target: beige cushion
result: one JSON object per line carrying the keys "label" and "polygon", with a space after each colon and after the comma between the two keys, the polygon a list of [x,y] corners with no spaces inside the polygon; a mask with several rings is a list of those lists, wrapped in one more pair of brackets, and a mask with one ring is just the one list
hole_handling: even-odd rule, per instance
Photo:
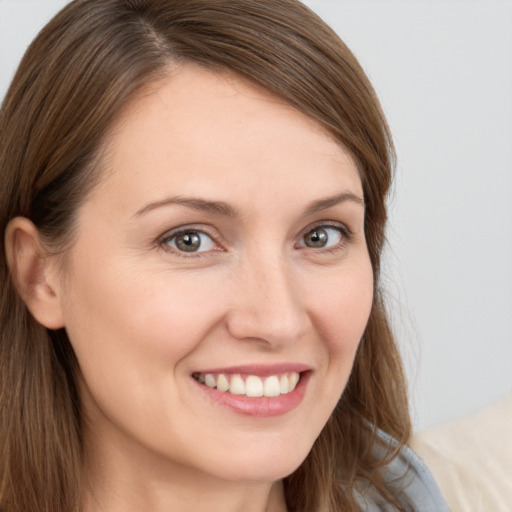
{"label": "beige cushion", "polygon": [[512,395],[476,413],[418,434],[413,438],[411,446],[424,461],[432,472],[449,507],[452,512],[512,512]]}

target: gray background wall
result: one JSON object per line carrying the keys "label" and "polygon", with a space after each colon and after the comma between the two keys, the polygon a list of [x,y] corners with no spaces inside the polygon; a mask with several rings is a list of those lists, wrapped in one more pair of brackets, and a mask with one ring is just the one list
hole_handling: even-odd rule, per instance
{"label": "gray background wall", "polygon": [[[512,0],[312,0],[305,2],[329,22],[359,58],[375,86],[394,134],[399,161],[391,205],[391,222],[384,274],[393,321],[407,364],[416,429],[421,429],[464,415],[512,391]],[[4,95],[14,71],[28,43],[47,20],[67,2],[63,0],[0,0],[0,99]]]}

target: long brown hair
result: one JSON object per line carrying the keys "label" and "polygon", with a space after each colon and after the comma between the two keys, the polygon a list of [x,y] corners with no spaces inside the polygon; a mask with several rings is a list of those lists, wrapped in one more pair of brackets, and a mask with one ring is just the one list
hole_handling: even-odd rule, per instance
{"label": "long brown hair", "polygon": [[[366,203],[365,233],[374,273],[375,294],[370,318],[347,386],[333,414],[303,464],[284,481],[288,508],[295,512],[358,510],[354,493],[361,482],[371,483],[390,503],[397,501],[390,486],[380,476],[380,469],[408,439],[410,428],[404,380],[400,360],[387,319],[379,286],[380,255],[385,240],[386,208],[385,201],[392,177],[393,153],[390,133],[373,89],[352,53],[329,27],[297,0],[76,0],[61,11],[40,33],[25,54],[0,111],[0,233],[4,233],[9,220],[19,215],[31,219],[48,245],[60,251],[73,241],[76,212],[98,180],[102,144],[106,133],[123,106],[145,85],[161,77],[171,62],[194,62],[214,70],[230,69],[275,94],[328,129],[337,140],[350,151],[358,164]],[[76,386],[76,360],[64,330],[53,331],[40,326],[26,308],[9,275],[2,236],[0,240],[0,506],[4,512],[69,512],[79,510],[82,451],[80,402]],[[378,453],[372,449],[379,442],[378,428],[396,438],[398,444]]]}

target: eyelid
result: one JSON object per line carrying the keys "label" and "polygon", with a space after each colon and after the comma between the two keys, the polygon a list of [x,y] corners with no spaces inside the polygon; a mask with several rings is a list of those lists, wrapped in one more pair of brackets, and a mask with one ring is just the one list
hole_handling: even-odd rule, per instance
{"label": "eyelid", "polygon": [[[213,235],[209,229],[205,229],[205,226],[198,227],[198,225],[190,224],[192,225],[184,225],[168,230],[157,238],[156,243],[158,247],[169,253],[177,255],[181,257],[187,258],[200,257],[205,256],[214,252],[219,252],[224,249],[221,242],[219,240],[221,235]],[[195,232],[203,234],[209,237],[218,248],[213,250],[205,251],[191,252],[179,251],[167,245],[167,242],[178,235],[188,232]]]}
{"label": "eyelid", "polygon": [[[212,234],[215,228],[203,225],[192,224],[188,225],[184,225],[168,230],[157,238],[156,244],[165,251],[185,258],[203,257],[215,252],[225,251],[220,234]],[[218,248],[211,251],[206,251],[192,252],[188,253],[174,249],[165,243],[180,234],[192,231],[204,234],[210,238]],[[340,243],[333,247],[323,248],[311,248],[304,245],[298,246],[302,249],[311,250],[317,253],[326,252],[333,252],[339,250],[352,241],[354,235],[352,231],[343,223],[331,220],[315,221],[299,233],[299,240],[302,241],[303,237],[312,230],[324,227],[338,229],[342,235],[342,239]]]}
{"label": "eyelid", "polygon": [[303,237],[310,232],[323,227],[328,228],[333,228],[339,230],[342,236],[342,239],[340,243],[332,247],[322,248],[312,248],[305,245],[299,245],[306,250],[311,250],[316,253],[323,252],[334,252],[343,248],[346,244],[350,243],[353,239],[354,234],[346,225],[340,222],[329,220],[325,221],[318,221],[309,226],[302,231],[299,236],[299,240],[303,242]]}
{"label": "eyelid", "polygon": [[346,224],[337,221],[327,220],[316,221],[301,231],[299,236],[302,237],[306,234],[315,229],[324,227],[333,228],[339,229],[341,233],[348,238],[350,238],[353,236],[353,232],[348,228]]}

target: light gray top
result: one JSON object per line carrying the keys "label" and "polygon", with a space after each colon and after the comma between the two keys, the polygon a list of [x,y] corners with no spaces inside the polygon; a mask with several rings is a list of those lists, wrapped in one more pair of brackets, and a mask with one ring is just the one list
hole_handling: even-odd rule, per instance
{"label": "light gray top", "polygon": [[[397,456],[382,470],[382,474],[386,481],[391,481],[393,486],[402,490],[399,496],[399,501],[407,512],[450,512],[430,471],[419,457],[409,447],[403,447]],[[396,512],[396,508],[384,500],[372,486],[365,487],[361,486],[361,493],[356,496],[362,512]],[[381,437],[393,444],[397,443],[385,433],[380,432]]]}

